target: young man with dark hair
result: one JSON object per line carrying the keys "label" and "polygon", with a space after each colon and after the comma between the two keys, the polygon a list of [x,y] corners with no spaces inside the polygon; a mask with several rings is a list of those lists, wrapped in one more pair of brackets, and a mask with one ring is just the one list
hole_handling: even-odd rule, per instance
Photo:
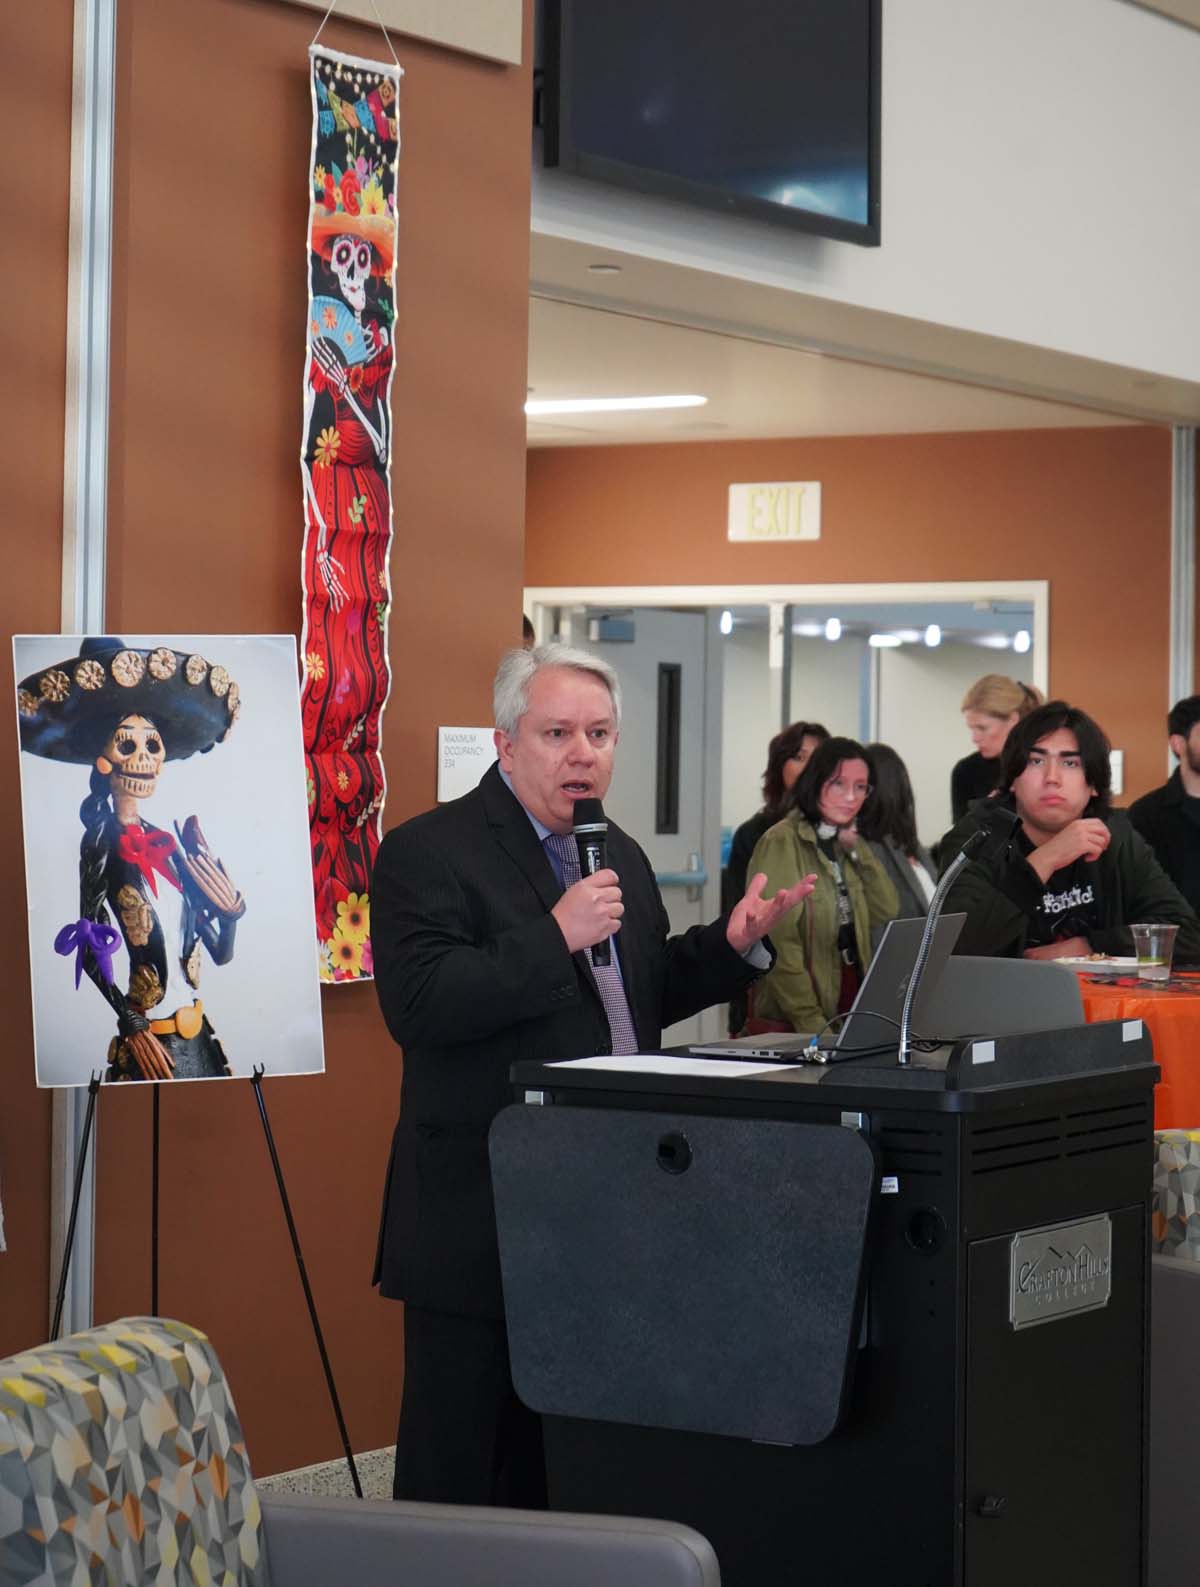
{"label": "young man with dark hair", "polygon": [[1179,700],[1168,715],[1167,726],[1169,747],[1179,762],[1168,782],[1133,803],[1128,812],[1130,821],[1152,847],[1160,864],[1193,909],[1200,910],[1200,694]]}
{"label": "young man with dark hair", "polygon": [[975,805],[944,840],[940,855],[943,871],[980,827],[990,834],[979,853],[963,868],[946,901],[947,912],[966,911],[967,919],[957,945],[958,953],[1053,958],[1132,952],[1131,923],[1148,921],[1178,924],[1177,957],[1200,959],[1200,921],[1159,865],[1150,848],[1123,814],[1110,809],[1109,740],[1085,712],[1054,700],[1030,713],[1013,728],[1004,747],[999,796]]}

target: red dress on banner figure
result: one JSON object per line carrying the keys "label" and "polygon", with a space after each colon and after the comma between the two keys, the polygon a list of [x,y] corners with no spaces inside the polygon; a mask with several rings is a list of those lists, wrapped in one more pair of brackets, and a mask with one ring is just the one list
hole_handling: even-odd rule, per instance
{"label": "red dress on banner figure", "polygon": [[[372,974],[369,928],[369,880],[380,837],[385,784],[380,748],[380,720],[390,683],[386,644],[391,533],[390,462],[390,386],[394,366],[395,148],[345,117],[346,101],[377,90],[381,75],[314,52],[314,96],[318,117],[310,237],[310,304],[304,414],[305,590],[302,707],[314,873],[314,894],[322,979],[340,981]],[[336,86],[339,121],[328,138],[320,135]],[[335,149],[347,159],[322,162],[321,153]]]}

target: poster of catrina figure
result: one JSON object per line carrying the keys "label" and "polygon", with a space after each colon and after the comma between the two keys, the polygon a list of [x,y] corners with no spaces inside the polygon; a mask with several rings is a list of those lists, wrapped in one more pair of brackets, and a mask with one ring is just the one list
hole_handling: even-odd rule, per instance
{"label": "poster of catrina figure", "polygon": [[269,1075],[321,1072],[324,1068],[295,641],[291,636],[17,636],[13,640],[37,1084],[85,1086],[96,1073],[105,1084],[249,1077],[257,1065]]}

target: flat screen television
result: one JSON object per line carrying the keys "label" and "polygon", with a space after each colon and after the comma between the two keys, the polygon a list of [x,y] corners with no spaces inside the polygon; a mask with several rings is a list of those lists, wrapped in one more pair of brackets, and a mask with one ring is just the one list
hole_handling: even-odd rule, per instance
{"label": "flat screen television", "polygon": [[866,245],[879,244],[880,0],[543,0],[543,162],[580,176]]}

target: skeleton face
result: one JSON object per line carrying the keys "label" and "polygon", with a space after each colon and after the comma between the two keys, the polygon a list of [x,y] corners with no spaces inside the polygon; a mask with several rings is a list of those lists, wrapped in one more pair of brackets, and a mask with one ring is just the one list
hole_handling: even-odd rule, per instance
{"label": "skeleton face", "polygon": [[366,284],[371,272],[372,247],[368,242],[349,235],[340,235],[335,239],[331,254],[331,267],[338,281],[341,292],[348,304],[359,314],[366,305]]}
{"label": "skeleton face", "polygon": [[140,715],[130,715],[120,722],[96,763],[98,771],[110,773],[110,785],[113,794],[145,800],[154,793],[165,758],[165,748],[159,731],[150,720]]}

